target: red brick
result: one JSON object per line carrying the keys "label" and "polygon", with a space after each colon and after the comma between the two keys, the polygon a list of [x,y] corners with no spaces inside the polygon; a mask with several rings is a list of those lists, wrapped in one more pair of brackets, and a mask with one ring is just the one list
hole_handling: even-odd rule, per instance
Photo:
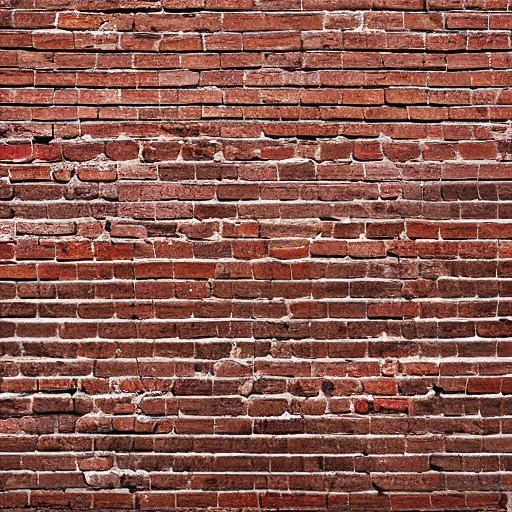
{"label": "red brick", "polygon": [[71,7],[61,0],[4,0],[0,15],[0,138],[0,376],[0,507],[19,510],[275,510],[397,511],[416,510],[506,510],[509,497],[510,366],[511,304],[511,143],[509,0],[98,0],[76,0]]}

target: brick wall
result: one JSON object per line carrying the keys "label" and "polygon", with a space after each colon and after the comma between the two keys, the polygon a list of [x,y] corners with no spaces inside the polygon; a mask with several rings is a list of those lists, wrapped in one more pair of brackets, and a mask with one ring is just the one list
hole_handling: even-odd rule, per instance
{"label": "brick wall", "polygon": [[270,509],[359,511],[452,510],[506,510],[512,503],[512,219],[512,59],[511,46],[512,2],[505,0],[0,0],[0,509],[67,510]]}

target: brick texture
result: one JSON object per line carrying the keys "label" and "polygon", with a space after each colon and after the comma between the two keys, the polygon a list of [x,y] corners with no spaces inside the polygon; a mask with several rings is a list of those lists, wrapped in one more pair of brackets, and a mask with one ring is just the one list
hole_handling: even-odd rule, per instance
{"label": "brick texture", "polygon": [[512,0],[0,0],[0,509],[23,511],[217,510],[452,511],[503,511],[512,509],[512,121]]}

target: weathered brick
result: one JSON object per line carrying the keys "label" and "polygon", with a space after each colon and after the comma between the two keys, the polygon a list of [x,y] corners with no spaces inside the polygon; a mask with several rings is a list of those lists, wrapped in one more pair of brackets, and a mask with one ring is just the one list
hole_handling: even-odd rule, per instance
{"label": "weathered brick", "polygon": [[0,296],[0,507],[9,510],[210,510],[499,511],[510,508],[510,365],[511,187],[510,0],[97,0],[5,0],[0,2]]}

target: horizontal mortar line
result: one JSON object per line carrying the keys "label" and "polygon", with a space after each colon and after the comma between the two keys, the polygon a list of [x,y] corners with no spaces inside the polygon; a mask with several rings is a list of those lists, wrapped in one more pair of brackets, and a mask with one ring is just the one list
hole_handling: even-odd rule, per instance
{"label": "horizontal mortar line", "polygon": [[[291,363],[303,362],[314,363],[339,363],[349,365],[353,363],[373,364],[386,361],[389,357],[381,356],[325,356],[321,357],[287,356],[233,356],[229,355],[210,358],[193,355],[188,356],[144,355],[121,357],[117,355],[109,357],[68,356],[26,355],[23,351],[21,355],[14,355],[6,354],[2,360],[22,363],[44,359],[54,359],[60,361],[70,361],[90,359],[94,361],[123,361],[130,360],[146,362],[162,362],[166,361],[183,362],[231,360],[250,362]],[[399,357],[400,364],[439,364],[456,363],[461,365],[465,363],[473,362],[477,365],[492,366],[498,364],[512,363],[512,356],[453,356],[438,356],[418,355]],[[393,378],[430,377],[446,377],[469,378],[478,377],[495,378],[508,377],[509,373],[476,373],[450,374],[437,373],[420,375],[400,372],[399,374],[389,376],[380,374],[357,376],[343,375],[339,376],[331,375],[332,378],[375,379],[385,378],[391,381]],[[180,377],[186,380],[192,378],[239,380],[240,376],[221,376],[202,374]],[[60,340],[57,344],[66,342],[77,345],[81,344],[100,343],[102,340],[92,340],[84,338],[79,340]],[[170,337],[167,341],[143,340],[138,344],[144,345],[152,342],[157,350],[159,344],[176,343]],[[276,375],[272,377],[285,379],[302,378],[309,379],[323,377],[314,375],[309,377],[297,376]],[[23,345],[38,344],[46,343],[46,339],[38,342],[26,339],[18,342]],[[111,341],[120,345],[137,343],[137,339]],[[212,343],[208,340],[203,343],[207,346],[225,342],[221,338]],[[5,375],[6,378],[31,377],[28,375]],[[295,340],[276,340],[286,344],[292,344]],[[332,340],[331,344],[342,344],[345,340]],[[48,375],[43,378],[54,378],[61,379],[59,375]],[[119,375],[110,378],[122,378],[125,376]],[[189,344],[193,344],[198,340],[190,340]],[[185,345],[185,339],[178,342]],[[34,378],[42,377],[34,374]],[[2,343],[12,343],[10,340]]]}
{"label": "horizontal mortar line", "polygon": [[[353,363],[376,363],[387,361],[388,357],[380,356],[337,357],[331,356],[317,357],[283,356],[279,357],[259,356],[230,356],[210,358],[194,356],[176,356],[154,355],[127,357],[104,357],[100,358],[83,356],[48,356],[12,355],[6,354],[2,360],[21,363],[43,359],[54,359],[60,361],[68,360],[69,361],[90,359],[96,361],[105,361],[134,360],[146,362],[155,360],[156,362],[171,361],[179,362],[232,360],[250,362],[311,362],[352,364]],[[454,363],[461,364],[473,362],[477,365],[491,366],[497,364],[503,364],[512,363],[512,356],[438,356],[419,355],[399,357],[400,364],[439,364]],[[375,379],[411,378],[438,377],[472,378],[477,377],[494,378],[509,377],[512,372],[502,374],[488,373],[438,374],[411,374],[401,373],[392,376],[380,375],[370,375],[359,377],[330,375],[332,378]],[[183,376],[183,380],[202,378],[213,379],[239,380],[240,376],[222,376],[199,374],[195,376]],[[82,344],[100,343],[101,340],[84,339],[82,340],[69,340],[70,343]],[[141,340],[140,345],[152,343],[156,345],[170,343],[168,341]],[[292,378],[318,378],[323,376],[296,377],[275,375],[271,378],[294,379]],[[133,344],[134,340],[119,340],[111,343],[124,344]],[[30,377],[26,375],[5,375],[5,378],[11,378]],[[61,379],[60,375],[47,375],[45,379],[50,378]],[[344,340],[334,340],[326,343],[341,344]],[[18,341],[29,344],[39,343],[32,340]],[[210,344],[223,343],[222,338]],[[284,343],[293,343],[293,340],[285,340]],[[123,378],[123,375],[109,378]],[[64,345],[64,339],[59,341]],[[177,343],[187,343],[182,340]],[[32,377],[37,378],[42,377],[37,375]],[[11,343],[9,340],[2,343]],[[46,343],[46,340],[38,342]],[[207,340],[206,345],[211,342]],[[86,376],[76,376],[82,378]]]}
{"label": "horizontal mortar line", "polygon": [[[236,72],[242,70],[264,73],[283,69],[279,68],[256,67],[248,68],[186,68],[182,67],[154,68],[108,68],[111,73],[123,73],[129,70],[133,73],[156,72],[168,73],[172,71],[213,72],[217,71]],[[430,84],[399,84],[395,85],[373,84],[366,84],[368,89],[380,91],[385,90],[397,92],[403,89],[412,90],[417,92],[428,91],[446,92],[452,90],[453,86]],[[76,85],[66,84],[62,85],[54,84],[19,84],[15,87],[2,84],[0,90],[19,91],[37,91],[41,89],[52,88],[56,91],[74,91],[80,88]],[[196,90],[204,92],[222,92],[226,85],[204,84],[179,86],[155,84],[154,88],[159,88],[163,92],[175,92]],[[26,72],[46,72],[51,71],[59,73],[85,73],[89,72],[89,76],[102,72],[102,68],[53,68],[49,70],[45,68],[38,69],[30,68],[2,68],[0,70]],[[502,92],[510,90],[509,86],[463,84],[456,86],[460,92],[471,92],[476,86],[480,91],[495,92]],[[282,92],[301,91],[311,88],[317,89],[320,94],[326,86],[321,84],[308,84],[291,83],[279,85]],[[286,70],[290,73],[344,72],[342,73],[361,72],[361,68],[313,68],[309,71],[303,68],[298,68],[293,71]],[[258,85],[245,83],[242,85],[228,84],[227,87],[233,87],[238,90],[266,92],[274,86],[267,84]],[[481,68],[477,69],[457,70],[463,72],[478,71],[483,72],[494,71],[499,73],[508,71],[508,68]],[[443,106],[462,107],[466,106],[478,107],[479,104],[464,105],[466,104],[437,102],[432,104]],[[408,73],[407,69],[401,68],[387,68],[379,73]],[[119,86],[105,86],[102,90],[120,93],[125,89]],[[362,92],[361,85],[353,85],[347,84],[357,91]],[[492,104],[492,106],[510,106],[509,102],[502,104]],[[406,102],[397,105],[415,106],[420,104],[410,104]],[[439,69],[425,72],[443,72],[446,70]],[[320,106],[327,107],[331,104],[319,103]],[[135,84],[132,90],[138,90]],[[177,55],[171,51],[170,55]],[[328,52],[321,51],[322,55]],[[84,85],[84,91],[88,87]]]}
{"label": "horizontal mortar line", "polygon": [[[499,125],[506,125],[505,121],[492,121],[487,119],[453,120],[445,119],[427,120],[423,121],[406,119],[399,120],[375,119],[348,119],[343,122],[343,126],[359,125],[363,124],[374,125],[405,126],[422,124],[428,125],[434,122],[442,128],[451,126],[466,125],[473,127],[483,126],[492,127]],[[324,119],[268,119],[258,121],[262,124],[275,126],[298,125],[310,125],[314,127],[320,124],[324,127],[340,126],[338,121]],[[53,119],[49,120],[38,119],[34,120],[17,120],[9,121],[9,125],[41,124],[46,125],[57,124],[78,124],[77,120],[65,120]],[[122,127],[128,124],[135,127],[149,125],[154,125],[155,121],[142,119],[131,120],[115,119]],[[221,118],[217,120],[220,125],[246,125],[249,121],[240,119],[225,119]],[[80,121],[84,127],[107,124],[108,120],[95,119]],[[185,119],[169,119],[161,122],[165,125],[176,124],[180,127],[192,121]],[[346,138],[355,139],[378,139],[379,135],[364,135],[358,136],[350,135]],[[296,137],[295,135],[282,136],[272,135],[266,135],[255,140]],[[214,135],[204,135],[207,137],[236,140],[245,140],[245,137],[221,137]],[[193,119],[194,124],[209,124],[211,119]],[[136,136],[143,140],[160,140],[158,134],[157,136]],[[184,138],[183,137],[166,135],[167,138],[160,139],[164,141]],[[343,134],[333,135],[319,135],[314,138],[337,137]],[[406,142],[410,139],[395,139]],[[18,140],[28,140],[19,136]],[[2,125],[8,121],[0,121]],[[450,141],[459,139],[446,139]],[[339,89],[336,85],[332,88]],[[417,140],[417,136],[412,139]]]}
{"label": "horizontal mortar line", "polygon": [[[73,217],[66,218],[56,217],[24,217],[20,215],[13,217],[2,219],[2,224],[27,224],[35,226],[56,225],[66,225],[72,223],[81,223],[85,220],[93,219],[101,222],[109,221],[117,223],[152,223],[171,224],[200,222],[205,220],[218,221],[231,225],[238,225],[259,224],[264,228],[269,226],[277,228],[290,225],[315,230],[316,224],[321,226],[332,224],[349,226],[357,222],[371,226],[375,224],[390,225],[417,223],[435,225],[451,225],[456,227],[475,224],[480,228],[484,228],[488,225],[497,226],[512,226],[512,218],[483,218],[479,219],[465,218],[443,218],[439,219],[408,217],[366,218],[334,216],[298,217],[281,217],[277,218],[257,217],[238,218],[234,217],[214,217],[203,219],[195,216],[171,217],[142,216],[133,217],[120,215],[121,212],[114,212],[110,215]],[[307,238],[311,240],[333,241],[367,242],[394,241],[409,242],[470,241],[489,240],[493,242],[499,241],[500,237],[472,237],[444,239],[440,237],[434,238],[415,236],[404,240],[392,235],[377,235],[365,237],[322,236],[320,239],[307,233],[303,235],[278,234],[261,235],[248,237],[240,236],[225,236],[224,241],[259,240],[291,240],[299,238]],[[5,242],[14,237],[23,240],[23,236],[33,236],[24,233],[16,235],[8,234],[0,235],[0,241]],[[36,235],[40,238],[56,238],[69,235],[67,233],[57,235],[44,233]],[[190,238],[190,243],[213,242],[219,240]],[[360,182],[346,183],[335,182],[331,185],[359,186]],[[248,184],[259,183],[254,181],[246,182],[240,181],[228,184]],[[168,201],[161,201],[155,200],[155,206],[165,205]],[[183,204],[189,204],[195,201],[175,200]],[[312,184],[316,182],[292,182],[302,184]],[[162,238],[152,235],[144,239]],[[498,205],[507,202],[498,200]],[[35,202],[32,206],[36,206],[42,203]],[[511,235],[502,239],[512,239]],[[94,242],[99,240],[86,238]],[[271,183],[284,183],[278,182],[267,181]],[[169,183],[161,181],[156,183]],[[27,200],[24,204],[31,203]],[[261,201],[263,205],[268,203]],[[139,203],[128,203],[132,205]]]}
{"label": "horizontal mortar line", "polygon": [[[169,470],[140,470],[154,476],[165,475],[181,475],[179,474],[202,475],[220,474],[225,475],[238,475],[243,474],[263,476],[265,475],[280,476],[288,475],[292,476],[319,475],[327,477],[342,477],[346,476],[371,475],[377,476],[382,475],[411,475],[436,474],[443,473],[443,471],[430,468],[422,470],[412,471],[403,470],[399,471],[390,471],[358,469],[347,469],[343,471],[335,469],[321,469],[310,471],[275,471],[269,470],[265,471],[249,468],[238,471],[221,470],[201,471],[194,469],[189,469],[177,470],[173,468]],[[512,471],[509,471],[496,469],[495,471],[447,471],[446,474],[455,475],[472,474],[476,473],[481,476],[492,475],[512,475]],[[40,474],[52,474],[52,471],[27,468],[20,469],[12,469],[0,471],[0,475],[7,473],[10,474],[24,474],[28,472]],[[88,472],[85,470],[68,470],[56,469],[60,473],[82,474]],[[174,487],[170,487],[168,489],[178,493],[183,491]],[[204,489],[187,489],[186,491],[200,492]],[[120,472],[126,471],[130,471],[130,468],[121,468],[117,467]],[[259,487],[254,490],[266,491],[267,487]],[[79,488],[83,491],[92,490],[88,487],[86,488]],[[322,489],[320,492],[329,492]],[[163,488],[157,488],[162,492]],[[93,486],[95,490],[98,486]],[[217,492],[217,488],[212,491]],[[206,490],[211,492],[211,489]]]}
{"label": "horizontal mortar line", "polygon": [[[420,297],[412,299],[400,298],[365,298],[357,297],[353,298],[342,297],[338,298],[332,297],[310,299],[305,297],[291,298],[281,298],[277,297],[265,299],[242,298],[238,297],[230,298],[199,298],[195,299],[171,297],[167,298],[107,298],[103,297],[97,298],[72,298],[68,299],[62,298],[12,298],[0,299],[0,305],[4,306],[9,304],[26,305],[38,304],[42,306],[49,304],[60,305],[63,301],[78,305],[107,304],[145,304],[182,304],[187,301],[192,305],[196,302],[200,302],[205,305],[225,304],[230,303],[243,305],[249,302],[257,305],[268,304],[281,304],[290,303],[291,305],[314,302],[320,304],[351,304],[355,302],[371,305],[396,305],[422,303],[471,303],[497,303],[501,301],[506,302],[512,301],[512,297],[496,296],[498,297],[458,297],[454,298],[444,297]],[[351,320],[352,317],[345,317]]]}
{"label": "horizontal mortar line", "polygon": [[[156,277],[138,278],[123,280],[118,279],[104,280],[68,280],[48,279],[33,277],[0,277],[0,282],[18,284],[29,283],[41,285],[59,284],[94,285],[111,285],[133,283],[162,284],[198,282],[198,283],[219,285],[228,283],[260,285],[262,287],[274,285],[285,285],[289,283],[290,286],[317,283],[361,284],[379,282],[394,283],[402,281],[399,277],[388,279],[375,277],[350,280],[332,279],[321,279],[285,280],[269,279],[256,280],[252,278],[240,279],[227,277],[222,279],[213,277],[199,277],[192,275],[174,278],[170,276],[161,278]],[[237,298],[249,300],[282,299],[293,300],[293,297],[281,296],[267,297],[251,293]],[[495,281],[497,277],[490,277],[474,279],[454,276],[449,279],[464,279],[478,282],[491,280]],[[348,301],[352,298],[371,299],[375,296],[352,296],[348,292],[338,298]],[[298,298],[316,300],[321,298],[311,293],[301,293]],[[210,298],[219,300],[232,298],[224,294],[220,295],[211,293],[208,297],[204,297],[204,299]],[[138,295],[130,296],[121,295],[120,299],[150,299],[152,298]],[[425,278],[417,277],[404,280],[408,282],[419,281]],[[497,295],[494,297],[508,298],[508,295]],[[511,279],[500,279],[503,283],[507,283]],[[424,280],[434,282],[440,279],[428,279]],[[194,300],[184,296],[182,300]],[[58,297],[59,300],[66,300],[66,297]],[[203,296],[195,298],[195,300],[203,299]],[[91,263],[96,260],[86,260]],[[111,298],[115,300],[115,296],[105,298]],[[12,267],[18,267],[15,263]],[[169,298],[180,298],[174,296]],[[451,298],[449,295],[444,298]],[[380,298],[387,299],[386,296]],[[82,297],[72,297],[77,299]]]}
{"label": "horizontal mortar line", "polygon": [[[212,321],[247,322],[255,323],[266,322],[273,324],[280,324],[284,321],[279,318],[258,318],[254,319],[250,318],[209,318],[192,317],[188,318],[172,318],[130,319],[111,318],[109,319],[99,319],[109,324],[130,322],[137,323],[167,323],[171,320],[176,323],[188,323],[192,321],[202,323],[211,323]],[[457,323],[470,322],[506,321],[512,323],[512,317],[507,315],[498,315],[489,317],[456,317]],[[415,317],[410,319],[385,319],[390,323],[400,323],[413,321],[417,323],[428,323],[435,322],[439,324],[447,323],[452,324],[455,318],[421,318]],[[300,324],[308,322],[319,323],[332,323],[337,318],[316,318],[310,319],[290,318],[286,318],[285,322],[291,324]],[[27,318],[16,318],[17,324],[32,323],[55,323],[57,319],[51,318]],[[62,318],[58,319],[67,323],[98,323],[98,319],[74,318]],[[382,321],[382,319],[354,318],[349,321],[353,324],[362,323],[374,323]],[[392,335],[389,339],[393,339]]]}
{"label": "horizontal mortar line", "polygon": [[[380,454],[364,455],[360,453],[329,454],[324,456],[327,458],[339,458],[368,457],[369,460],[376,458],[388,457],[397,459],[418,457],[423,458],[427,458],[431,455],[449,455],[445,452],[423,453],[408,453],[402,454],[392,453],[388,455]],[[257,457],[272,459],[272,458],[281,459],[284,457],[296,458],[315,457],[317,454],[275,453],[251,453],[243,452],[234,454],[232,453],[219,452],[214,454],[220,458],[228,457],[243,458],[256,456]],[[151,454],[158,458],[182,457],[195,458],[202,458],[201,452],[173,452],[173,455],[161,454],[155,452]],[[37,451],[33,453],[38,457],[45,455],[53,457],[69,457],[69,453],[56,451]],[[144,452],[136,452],[116,451],[116,453],[124,458],[130,457],[135,458]],[[0,456],[12,455],[13,456],[31,457],[31,454],[27,455],[27,452],[0,452]],[[72,450],[70,455],[79,457],[82,455],[86,455],[90,452],[81,450]],[[94,450],[100,456],[112,455],[113,450]],[[498,454],[485,454],[489,457],[498,457]],[[505,452],[506,456],[511,457],[512,454]]]}
{"label": "horizontal mortar line", "polygon": [[[162,2],[157,2],[155,6],[136,9],[136,7],[114,8],[107,8],[99,10],[78,8],[72,11],[65,8],[53,8],[49,7],[44,11],[49,12],[54,12],[92,14],[101,14],[105,13],[114,14],[131,13],[129,12],[139,13],[164,14],[168,12],[175,14],[183,13],[185,14],[195,14],[227,12],[237,14],[259,14],[272,13],[295,15],[317,13],[324,13],[325,9],[304,9],[300,7],[285,9],[257,9],[250,8],[245,10],[235,9],[227,11],[224,9],[216,9],[212,7],[186,7],[182,9],[168,7],[160,4]],[[427,14],[431,12],[439,12],[449,14],[457,14],[464,13],[481,15],[482,11],[478,9],[447,8],[439,9],[434,6],[427,9],[411,8],[404,9],[390,8],[375,9],[379,13],[385,12],[398,14],[406,12],[408,13]],[[510,14],[510,11],[506,9],[491,9],[484,11],[493,14]],[[16,7],[14,12],[37,11],[41,11],[41,8],[24,8]],[[341,13],[354,13],[353,9],[334,9],[330,12]],[[373,13],[374,9],[362,8],[355,12],[363,12]]]}
{"label": "horizontal mortar line", "polygon": [[[333,338],[320,340],[306,337],[298,339],[293,337],[282,339],[277,339],[270,337],[258,339],[243,337],[231,338],[221,337],[178,338],[174,336],[163,338],[134,338],[112,339],[109,341],[121,344],[131,342],[146,344],[177,343],[181,344],[200,343],[206,344],[220,342],[228,344],[241,343],[267,342],[298,343],[339,343],[371,344],[378,345],[383,341],[381,338]],[[510,343],[510,339],[506,338],[497,338],[474,337],[470,338],[456,338],[442,339],[442,343],[456,343],[463,344],[475,342],[488,342],[496,344],[506,344]],[[432,343],[433,338],[421,338],[417,337],[412,339],[398,338],[389,338],[385,341],[398,343],[402,342],[406,342],[419,344],[424,343]],[[1,338],[0,344],[21,343],[35,343],[34,338],[30,338],[17,336],[6,338]],[[77,343],[76,339],[65,339],[54,337],[40,338],[39,343],[45,343],[50,342],[59,344],[72,343]],[[107,340],[98,338],[85,337],[79,339],[79,342],[88,343],[93,342],[104,342]],[[417,356],[421,358],[414,361],[422,362],[421,356]],[[65,358],[56,357],[52,359],[67,359]],[[290,358],[281,360],[290,362]],[[344,361],[351,358],[343,358]]]}
{"label": "horizontal mortar line", "polygon": [[[355,438],[366,438],[374,440],[399,438],[406,439],[436,438],[443,437],[463,439],[480,439],[490,437],[494,439],[512,439],[512,434],[495,433],[491,434],[472,434],[457,432],[448,434],[444,433],[419,433],[415,434],[405,433],[324,433],[317,434],[307,433],[297,433],[290,439],[290,434],[258,433],[243,434],[205,433],[184,434],[170,433],[128,433],[116,434],[114,438],[124,437],[132,440],[141,439],[149,439],[153,437],[161,441],[191,438],[216,440],[223,439],[242,439],[251,440],[256,438],[267,439],[277,438],[282,440],[303,438],[308,439],[332,439],[349,440]],[[34,434],[20,433],[12,434],[0,434],[0,439],[5,438],[23,439],[25,437],[29,439],[41,438],[46,439],[66,438],[73,439],[81,438],[90,439],[104,439],[106,433],[92,432],[94,433],[66,433]],[[397,419],[411,420],[413,418],[405,415],[395,417],[386,415],[378,417],[380,421],[392,418]],[[236,416],[218,416],[214,419],[236,419]],[[361,416],[362,419],[369,418],[376,420],[375,416]],[[463,419],[463,417],[450,417],[450,419]],[[46,453],[46,450],[38,450],[38,453]],[[187,454],[191,452],[171,452]],[[293,452],[300,455],[300,452]],[[502,452],[508,454],[512,452]]]}
{"label": "horizontal mortar line", "polygon": [[[121,322],[142,323],[153,323],[157,320],[168,322],[178,320],[174,317],[147,317],[143,318],[115,317],[88,317],[84,318],[80,317],[38,317],[8,316],[2,319],[6,322],[29,323],[27,320],[37,321],[37,323],[70,323],[74,321],[82,322],[86,320],[93,322],[103,322],[107,323],[115,321]],[[290,323],[302,323],[313,322],[317,323],[320,319],[313,317],[308,317],[295,319],[290,317],[278,318],[252,317],[190,317],[186,319],[180,318],[186,322],[196,322],[200,321],[211,322],[217,321],[222,322],[230,321],[256,323],[267,322],[271,324]],[[408,317],[402,318],[382,316],[365,318],[357,319],[361,322],[369,323],[388,322],[392,323],[401,322],[418,322],[418,318],[412,318]],[[429,322],[443,323],[439,320],[450,322],[476,322],[475,318],[467,317],[434,317],[430,318],[423,318],[423,322]],[[341,322],[354,324],[354,318],[346,317],[326,317],[321,320],[328,322]],[[496,316],[491,319],[498,322],[504,318]],[[482,321],[489,321],[488,317]],[[509,316],[506,321],[511,321]]]}

